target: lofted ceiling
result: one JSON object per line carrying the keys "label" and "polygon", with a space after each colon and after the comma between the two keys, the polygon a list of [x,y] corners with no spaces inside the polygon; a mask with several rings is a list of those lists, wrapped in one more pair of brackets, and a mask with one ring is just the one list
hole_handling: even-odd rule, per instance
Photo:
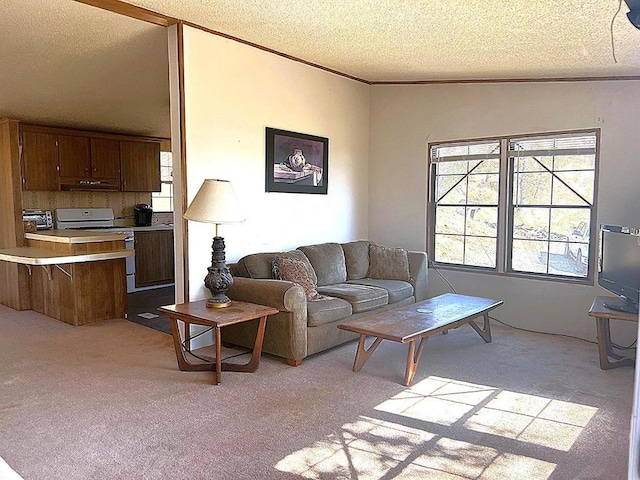
{"label": "lofted ceiling", "polygon": [[[409,82],[533,80],[592,78],[640,78],[640,32],[626,18],[627,6],[622,0],[302,0],[279,1],[244,0],[126,0],[130,4],[152,10],[370,83]],[[1,0],[0,5],[0,93],[0,116],[36,123],[166,137],[170,136],[167,40],[165,28],[70,0]]]}

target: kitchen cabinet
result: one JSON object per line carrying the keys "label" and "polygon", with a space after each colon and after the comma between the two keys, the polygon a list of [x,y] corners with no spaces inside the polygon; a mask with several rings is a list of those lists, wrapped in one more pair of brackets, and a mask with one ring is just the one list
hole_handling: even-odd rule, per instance
{"label": "kitchen cabinet", "polygon": [[59,176],[64,177],[87,178],[91,176],[91,160],[90,139],[85,136],[58,135],[58,150]]}
{"label": "kitchen cabinet", "polygon": [[135,241],[135,288],[174,283],[174,249],[173,230],[152,230],[148,231],[134,231]]}
{"label": "kitchen cabinet", "polygon": [[58,190],[58,154],[57,135],[53,134],[28,131],[23,131],[21,135],[21,163],[22,185],[22,190],[34,190],[47,191]]}
{"label": "kitchen cabinet", "polygon": [[160,174],[160,143],[149,141],[120,141],[121,181],[121,191],[137,191],[141,192],[160,191],[161,187]]}
{"label": "kitchen cabinet", "polygon": [[85,136],[58,135],[59,176],[64,178],[75,179],[119,179],[120,165],[119,140],[93,138]]}
{"label": "kitchen cabinet", "polygon": [[32,125],[19,126],[21,146],[20,160],[23,190],[96,190],[140,192],[161,191],[160,168],[160,139],[66,129]]}
{"label": "kitchen cabinet", "polygon": [[91,138],[91,155],[92,177],[106,179],[119,179],[120,175],[120,142],[117,140],[107,139]]}

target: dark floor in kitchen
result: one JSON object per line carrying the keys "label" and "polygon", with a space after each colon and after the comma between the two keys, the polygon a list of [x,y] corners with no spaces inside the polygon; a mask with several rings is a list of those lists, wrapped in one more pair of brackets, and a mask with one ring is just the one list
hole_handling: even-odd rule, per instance
{"label": "dark floor in kitchen", "polygon": [[174,286],[160,288],[131,293],[127,295],[128,305],[128,320],[154,329],[171,335],[170,321],[168,317],[157,312],[158,307],[175,303],[175,290]]}

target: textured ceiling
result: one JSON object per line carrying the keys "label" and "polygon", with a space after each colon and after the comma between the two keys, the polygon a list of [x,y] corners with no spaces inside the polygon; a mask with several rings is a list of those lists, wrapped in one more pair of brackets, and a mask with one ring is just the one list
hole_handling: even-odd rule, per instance
{"label": "textured ceiling", "polygon": [[69,0],[0,0],[0,56],[2,63],[0,70],[0,118],[12,118],[32,123],[170,137],[167,29]]}
{"label": "textured ceiling", "polygon": [[[627,5],[619,0],[301,0],[280,1],[250,0],[126,0],[130,3],[227,34],[368,81],[409,81],[495,79],[539,79],[543,78],[640,76],[640,31],[632,26],[626,17]],[[612,56],[611,29],[613,34],[617,64]],[[619,6],[621,11],[611,23]]]}
{"label": "textured ceiling", "polygon": [[[368,82],[531,79],[640,76],[640,32],[626,19],[627,5],[619,0],[301,0],[277,1],[253,0],[127,0],[128,3],[196,24]],[[168,137],[170,132],[166,29],[70,0],[0,0],[0,116],[36,123]]]}

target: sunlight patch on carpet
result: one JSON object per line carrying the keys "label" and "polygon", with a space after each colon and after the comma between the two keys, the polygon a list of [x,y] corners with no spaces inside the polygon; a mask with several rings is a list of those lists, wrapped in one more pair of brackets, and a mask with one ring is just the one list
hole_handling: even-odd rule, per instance
{"label": "sunlight patch on carpet", "polygon": [[[598,410],[594,407],[444,378],[431,376],[376,406],[371,416],[360,416],[356,421],[343,425],[340,431],[289,455],[276,464],[275,469],[312,479],[333,478],[374,479],[384,477],[394,478],[481,479],[549,479],[556,467],[557,456],[567,453]],[[475,444],[459,440],[464,432],[477,432],[481,434]],[[375,418],[376,411],[385,418]],[[534,452],[523,456],[523,451]]]}

